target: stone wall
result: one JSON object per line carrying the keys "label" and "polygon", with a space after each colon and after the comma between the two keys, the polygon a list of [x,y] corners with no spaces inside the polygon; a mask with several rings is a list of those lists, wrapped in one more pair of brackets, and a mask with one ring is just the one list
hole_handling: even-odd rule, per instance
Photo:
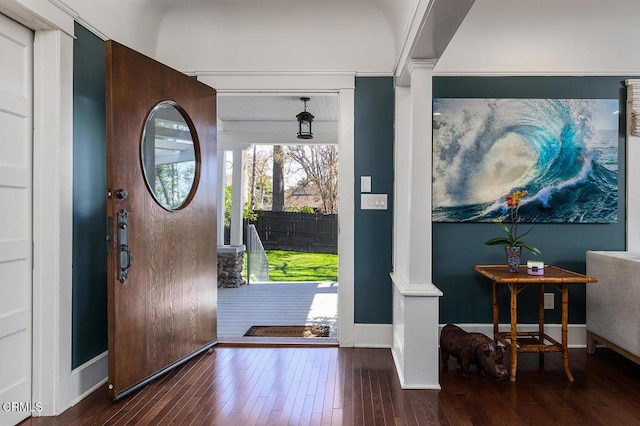
{"label": "stone wall", "polygon": [[244,247],[230,247],[226,246],[223,248],[219,247],[217,255],[218,279],[217,288],[227,288],[229,287],[236,288],[246,283],[242,276],[242,273],[244,261]]}

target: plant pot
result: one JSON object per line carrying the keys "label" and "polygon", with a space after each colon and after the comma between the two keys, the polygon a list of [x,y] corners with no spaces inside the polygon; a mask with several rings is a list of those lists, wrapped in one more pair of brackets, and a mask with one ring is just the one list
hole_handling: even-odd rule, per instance
{"label": "plant pot", "polygon": [[518,272],[521,261],[522,246],[505,246],[505,253],[507,257],[507,263],[508,271],[513,273]]}

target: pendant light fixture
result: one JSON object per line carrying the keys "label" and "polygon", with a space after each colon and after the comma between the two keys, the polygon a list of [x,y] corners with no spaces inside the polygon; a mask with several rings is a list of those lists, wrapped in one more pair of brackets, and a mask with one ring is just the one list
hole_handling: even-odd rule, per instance
{"label": "pendant light fixture", "polygon": [[312,126],[312,122],[315,117],[311,113],[307,112],[307,107],[306,103],[311,99],[307,97],[301,97],[300,100],[304,102],[304,111],[303,111],[296,115],[297,120],[299,125],[299,130],[297,136],[298,139],[313,139]]}

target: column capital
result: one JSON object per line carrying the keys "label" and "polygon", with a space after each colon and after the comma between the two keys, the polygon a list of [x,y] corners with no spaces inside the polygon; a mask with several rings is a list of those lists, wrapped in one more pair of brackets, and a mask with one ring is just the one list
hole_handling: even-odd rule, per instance
{"label": "column capital", "polygon": [[421,70],[432,71],[438,61],[434,59],[426,59],[420,60],[416,59],[412,59],[407,65],[407,69],[411,75],[415,71]]}

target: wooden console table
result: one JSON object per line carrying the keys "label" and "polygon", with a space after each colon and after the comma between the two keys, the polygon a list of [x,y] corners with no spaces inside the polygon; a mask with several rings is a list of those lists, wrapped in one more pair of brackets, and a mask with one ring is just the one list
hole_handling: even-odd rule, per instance
{"label": "wooden console table", "polygon": [[[583,284],[597,282],[596,278],[548,265],[544,266],[544,275],[538,276],[527,274],[527,267],[522,265],[517,273],[508,272],[506,265],[474,265],[473,269],[492,281],[493,318],[494,340],[503,344],[505,348],[510,350],[510,381],[516,381],[517,356],[518,352],[527,352],[540,353],[540,366],[544,365],[544,352],[562,352],[562,356],[565,373],[570,382],[574,380],[569,367],[567,342],[568,310],[568,284]],[[538,285],[538,331],[517,331],[517,295],[530,284]],[[561,343],[544,333],[544,284],[551,285],[561,293],[562,316]],[[499,284],[507,285],[510,291],[510,332],[498,332],[498,315],[497,288]]]}

